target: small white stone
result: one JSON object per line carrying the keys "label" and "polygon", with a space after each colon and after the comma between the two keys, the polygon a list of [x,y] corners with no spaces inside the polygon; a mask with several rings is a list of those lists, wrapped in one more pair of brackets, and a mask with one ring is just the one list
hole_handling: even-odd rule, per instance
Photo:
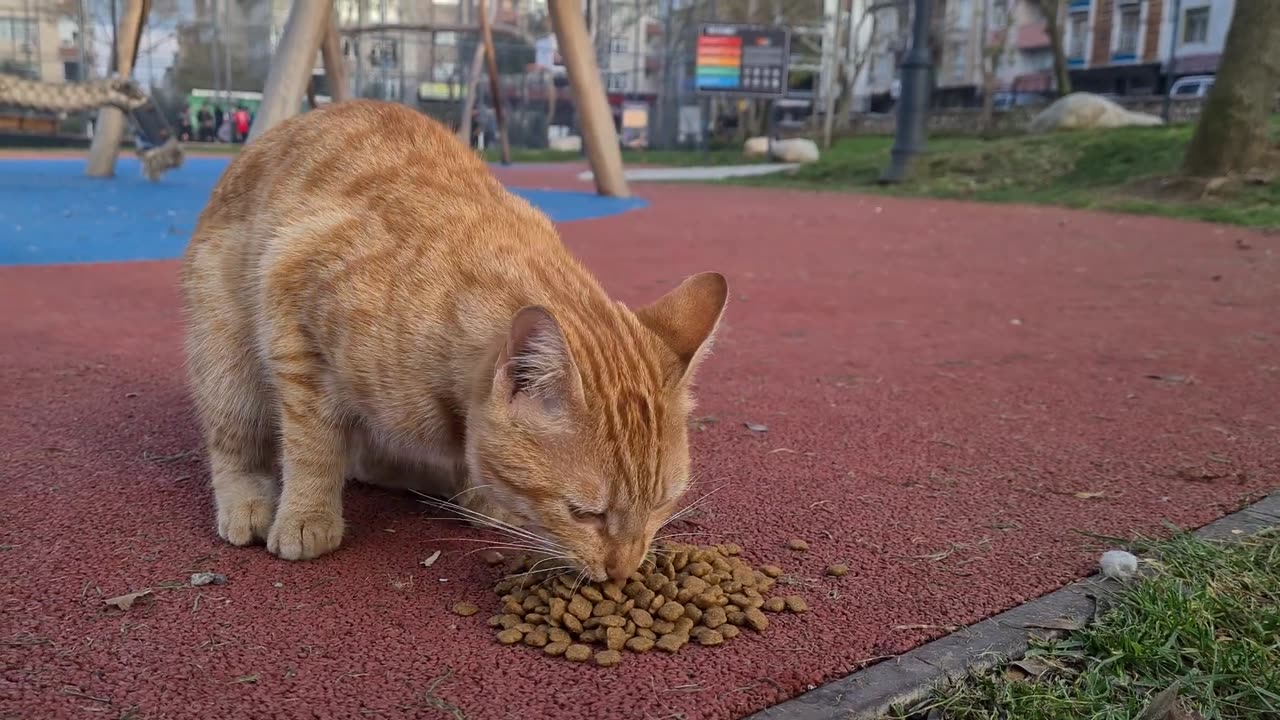
{"label": "small white stone", "polygon": [[1138,560],[1136,556],[1126,551],[1118,550],[1111,550],[1106,552],[1101,556],[1100,563],[1101,572],[1106,577],[1119,580],[1126,580],[1137,574]]}
{"label": "small white stone", "polygon": [[227,576],[218,573],[208,572],[199,572],[191,575],[189,581],[190,585],[197,587],[208,585],[222,585],[227,583]]}

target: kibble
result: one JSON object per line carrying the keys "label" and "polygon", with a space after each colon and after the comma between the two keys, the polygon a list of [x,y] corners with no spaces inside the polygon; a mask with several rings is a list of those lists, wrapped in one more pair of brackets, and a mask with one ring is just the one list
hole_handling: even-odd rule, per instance
{"label": "kibble", "polygon": [[849,569],[848,566],[841,564],[835,564],[828,566],[826,571],[829,576],[840,577],[847,575]]}
{"label": "kibble", "polygon": [[[655,649],[677,654],[688,644],[716,647],[740,637],[743,627],[763,633],[770,623],[763,611],[804,613],[809,609],[801,596],[765,597],[783,572],[779,566],[750,567],[740,556],[744,550],[738,545],[690,546],[671,544],[623,582],[584,583],[568,575],[550,577],[536,572],[536,558],[517,558],[503,567],[509,573],[522,573],[519,579],[502,580],[493,588],[501,600],[501,612],[487,619],[501,644],[539,648],[548,656],[606,667],[621,663],[623,650],[642,654]],[[480,610],[470,603],[457,603],[453,612],[468,617]],[[809,545],[798,538],[787,546],[803,552]]]}
{"label": "kibble", "polygon": [[621,653],[613,649],[608,650],[596,653],[595,658],[596,665],[603,667],[608,667],[616,665],[622,661],[622,657]]}
{"label": "kibble", "polygon": [[564,651],[564,657],[570,661],[579,662],[585,662],[593,656],[589,646],[581,644],[572,644]]}
{"label": "kibble", "polygon": [[806,551],[810,548],[808,544],[804,539],[795,538],[788,541],[788,546],[791,550],[798,551]]}
{"label": "kibble", "polygon": [[795,595],[785,597],[785,603],[787,610],[793,613],[803,613],[809,611],[805,599],[805,598]]}
{"label": "kibble", "polygon": [[637,653],[643,653],[647,652],[653,648],[656,642],[653,639],[638,635],[629,639],[625,644],[625,648]]}

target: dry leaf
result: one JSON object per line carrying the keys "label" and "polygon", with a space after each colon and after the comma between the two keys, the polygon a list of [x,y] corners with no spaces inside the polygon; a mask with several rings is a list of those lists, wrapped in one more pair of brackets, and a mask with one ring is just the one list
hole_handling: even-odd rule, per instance
{"label": "dry leaf", "polygon": [[143,597],[151,595],[151,589],[141,591],[105,599],[104,604],[123,610],[129,610],[136,601]]}
{"label": "dry leaf", "polygon": [[766,432],[768,429],[766,425],[751,422],[747,422],[743,424],[750,430],[754,432]]}
{"label": "dry leaf", "polygon": [[1076,499],[1093,499],[1105,496],[1105,491],[1078,491],[1073,494]]}
{"label": "dry leaf", "polygon": [[1037,678],[1049,671],[1053,669],[1052,666],[1031,658],[1025,658],[1011,663],[1010,664],[1025,672],[1030,677]]}
{"label": "dry leaf", "polygon": [[1181,717],[1177,704],[1180,683],[1176,682],[1153,697],[1142,713],[1138,716],[1138,720],[1174,720]]}
{"label": "dry leaf", "polygon": [[231,684],[235,684],[256,683],[260,677],[256,673],[239,677],[233,680]]}
{"label": "dry leaf", "polygon": [[1161,381],[1176,384],[1190,383],[1190,378],[1184,375],[1168,374],[1149,374],[1145,376],[1148,379]]}
{"label": "dry leaf", "polygon": [[419,563],[424,567],[430,567],[438,560],[441,555],[441,551],[437,550],[425,559]]}
{"label": "dry leaf", "polygon": [[1026,672],[1015,666],[1012,665],[1004,669],[1004,677],[1006,681],[1013,682],[1020,682],[1026,680],[1029,676]]}

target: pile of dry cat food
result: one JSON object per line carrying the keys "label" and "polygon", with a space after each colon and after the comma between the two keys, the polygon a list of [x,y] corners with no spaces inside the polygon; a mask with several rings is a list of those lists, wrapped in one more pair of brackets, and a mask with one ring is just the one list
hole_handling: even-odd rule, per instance
{"label": "pile of dry cat food", "polygon": [[[775,565],[754,569],[739,557],[738,545],[698,546],[670,544],[663,547],[623,586],[613,582],[578,584],[574,573],[539,578],[535,575],[505,579],[494,587],[503,604],[502,613],[488,619],[500,643],[541,648],[546,654],[581,663],[593,659],[598,666],[619,664],[624,649],[641,654],[655,648],[674,654],[690,643],[714,647],[739,636],[743,628],[762,633],[770,623],[764,611],[803,613],[809,609],[801,596],[765,598],[783,571]],[[536,559],[522,558],[512,572],[536,570]]]}

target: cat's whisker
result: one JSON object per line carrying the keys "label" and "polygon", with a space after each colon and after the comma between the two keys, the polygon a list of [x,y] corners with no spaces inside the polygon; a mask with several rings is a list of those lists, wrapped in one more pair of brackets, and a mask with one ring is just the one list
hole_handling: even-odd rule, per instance
{"label": "cat's whisker", "polygon": [[[495,529],[483,527],[476,529],[481,532],[488,531],[496,532],[500,539],[486,538],[451,538],[469,542],[500,542],[521,546],[528,545],[539,551],[554,552],[562,552],[566,549],[558,544],[544,538],[530,538],[523,536],[516,536],[504,533]],[[432,517],[426,519],[439,520],[450,520],[454,518],[442,518]]]}
{"label": "cat's whisker", "polygon": [[531,548],[540,550],[553,549],[557,549],[544,544],[528,542],[530,543],[504,539],[482,538],[456,537],[449,537],[447,538],[430,538],[434,542],[445,542],[456,541],[478,543],[490,543],[506,545],[512,547]]}
{"label": "cat's whisker", "polygon": [[434,503],[438,506],[458,512],[467,518],[498,530],[535,540],[551,541],[532,532],[472,509],[444,500],[424,496],[426,504]]}
{"label": "cat's whisker", "polygon": [[501,544],[494,544],[468,551],[462,554],[462,557],[467,557],[471,555],[489,550],[502,551],[522,552],[533,554],[546,554],[547,551],[539,548],[533,548],[525,546],[520,546]]}
{"label": "cat's whisker", "polygon": [[660,540],[664,540],[677,537],[696,536],[703,536],[726,537],[725,533],[712,532],[706,531],[701,531],[697,532],[685,532],[668,534],[655,537],[655,541]]}
{"label": "cat's whisker", "polygon": [[717,487],[703,495],[680,510],[673,514],[659,526],[659,530],[691,513],[718,491],[728,486],[727,483]]}
{"label": "cat's whisker", "polygon": [[485,488],[492,487],[491,483],[482,485],[476,485],[470,486],[449,497],[446,501],[452,502],[465,493]]}
{"label": "cat's whisker", "polygon": [[424,498],[424,504],[434,504],[439,507],[451,510],[463,515],[468,519],[496,530],[529,540],[537,542],[546,542],[564,549],[559,543],[522,528],[510,524],[482,513],[451,502],[419,493],[415,493]]}
{"label": "cat's whisker", "polygon": [[576,594],[580,586],[586,578],[588,572],[587,568],[584,566],[579,568],[579,572],[578,572],[570,594],[571,597]]}
{"label": "cat's whisker", "polygon": [[[539,575],[558,570],[570,570],[576,568],[576,565],[563,565],[553,567],[545,568],[541,570],[533,570],[507,575],[505,579],[511,579]],[[565,558],[558,558],[561,560],[565,560]]]}

